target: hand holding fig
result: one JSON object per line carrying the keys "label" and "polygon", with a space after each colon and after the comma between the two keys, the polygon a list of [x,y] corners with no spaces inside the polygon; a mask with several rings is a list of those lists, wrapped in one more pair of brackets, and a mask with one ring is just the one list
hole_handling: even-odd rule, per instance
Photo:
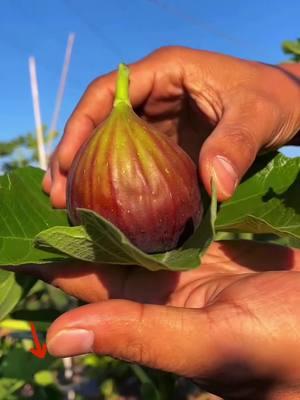
{"label": "hand holding fig", "polygon": [[127,66],[120,64],[113,110],[106,120],[95,130],[91,138],[82,146],[73,163],[68,178],[67,203],[70,216],[74,223],[80,223],[76,208],[86,208],[96,212],[119,228],[136,246],[148,253],[168,251],[178,246],[199,225],[202,213],[197,173],[195,165],[188,155],[172,140],[152,128],[144,121],[136,115],[131,106],[128,94],[129,80]]}
{"label": "hand holding fig", "polygon": [[[296,77],[299,66],[285,68],[246,61],[224,55],[179,47],[166,47],[158,50],[144,59],[131,65],[131,77],[130,98],[134,109],[138,109],[139,115],[153,125],[156,129],[177,140],[196,162],[200,149],[199,168],[201,179],[209,193],[212,174],[216,178],[219,200],[224,200],[232,195],[236,186],[253,161],[260,149],[281,146],[293,138],[300,127],[300,112],[297,106],[300,102],[300,88]],[[50,169],[44,180],[44,188],[51,196],[52,204],[56,207],[66,207],[66,178],[74,157],[80,148],[96,127],[110,114],[114,98],[116,73],[111,73],[96,80],[89,86],[67,124],[63,139],[52,157]]]}

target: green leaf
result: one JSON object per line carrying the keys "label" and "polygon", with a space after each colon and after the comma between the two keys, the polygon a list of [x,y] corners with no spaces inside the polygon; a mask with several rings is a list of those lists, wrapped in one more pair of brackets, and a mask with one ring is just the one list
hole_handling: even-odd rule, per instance
{"label": "green leaf", "polygon": [[20,389],[24,384],[25,382],[21,380],[13,378],[1,378],[0,381],[0,400],[16,400],[20,397],[16,395],[13,394]]}
{"label": "green leaf", "polygon": [[[255,174],[251,176],[240,185],[231,200],[222,204],[216,222],[216,230],[226,232],[248,232],[258,234],[275,234],[280,237],[300,239],[300,158],[288,158],[281,154],[277,154],[264,168],[259,169],[255,165]],[[268,156],[259,161],[263,162]]]}
{"label": "green leaf", "polygon": [[131,364],[131,368],[141,383],[141,394],[143,399],[146,400],[161,400],[161,397],[159,392],[155,384],[148,374],[147,373],[145,369],[140,366],[136,364]]}
{"label": "green leaf", "polygon": [[4,266],[25,264],[32,263],[43,263],[63,258],[63,256],[41,250],[34,247],[33,242],[36,235],[43,230],[58,225],[63,226],[68,224],[66,212],[61,210],[59,211],[52,209],[47,195],[42,192],[41,187],[41,183],[44,171],[30,167],[19,169],[6,175],[0,177],[0,265]]}
{"label": "green leaf", "polygon": [[159,392],[156,388],[156,387],[149,383],[143,383],[141,386],[141,394],[143,399],[146,400],[161,400],[161,397]]}
{"label": "green leaf", "polygon": [[202,222],[190,239],[187,240],[181,248],[163,253],[151,255],[145,253],[132,244],[121,231],[108,221],[92,211],[82,209],[78,210],[83,225],[75,227],[54,227],[44,231],[37,235],[35,243],[38,247],[48,251],[55,250],[71,257],[90,262],[118,264],[121,265],[139,265],[153,271],[162,269],[177,270],[184,270],[199,267],[201,256],[214,238],[214,223],[216,216],[217,203],[216,198],[216,193],[212,197],[212,202]]}
{"label": "green leaf", "polygon": [[[12,173],[0,177],[0,266],[4,266],[17,265],[31,263],[42,263],[63,257],[34,248],[33,241],[36,234],[42,230],[53,225],[63,225],[68,223],[65,211],[56,211],[52,210],[48,198],[41,190],[41,183],[43,175],[43,171],[31,167],[18,170]],[[33,285],[35,281],[32,277],[20,276],[8,271],[0,270],[0,320],[6,317],[26,294]]]}
{"label": "green leaf", "polygon": [[117,391],[116,383],[115,383],[114,379],[110,378],[108,378],[101,383],[100,388],[100,392],[104,397],[106,399],[113,399],[117,400],[119,397]]}
{"label": "green leaf", "polygon": [[16,347],[9,351],[7,355],[4,359],[0,367],[0,373],[2,377],[9,378],[13,378],[22,380],[28,382],[32,382],[34,378],[35,373],[41,370],[49,369],[50,365],[55,359],[48,354],[46,356],[44,359],[39,359],[34,356],[29,352],[20,347]]}
{"label": "green leaf", "polygon": [[14,308],[20,300],[28,291],[33,284],[35,280],[29,277],[22,276],[18,277],[12,272],[0,270],[0,320],[4,319]]}
{"label": "green leaf", "polygon": [[48,370],[42,370],[40,371],[39,371],[34,374],[34,379],[35,383],[41,386],[47,386],[55,383],[54,374],[54,373]]}
{"label": "green leaf", "polygon": [[294,54],[300,56],[300,41],[299,39],[296,41],[284,41],[282,45],[282,48],[284,52],[290,54]]}

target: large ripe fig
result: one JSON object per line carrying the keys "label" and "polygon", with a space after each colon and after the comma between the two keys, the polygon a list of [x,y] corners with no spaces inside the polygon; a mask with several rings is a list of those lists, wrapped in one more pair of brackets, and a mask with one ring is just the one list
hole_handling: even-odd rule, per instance
{"label": "large ripe fig", "polygon": [[186,236],[188,230],[190,235],[201,221],[202,209],[196,166],[187,154],[174,142],[164,135],[157,132],[134,113],[128,97],[129,72],[125,64],[120,64],[114,106],[110,115],[94,132],[92,136],[81,149],[74,160],[68,177],[67,200],[69,215],[74,224],[80,223],[75,208],[83,208],[93,210],[115,225],[127,236],[130,241],[142,250],[149,253],[162,252],[175,248],[182,242],[182,236]]}

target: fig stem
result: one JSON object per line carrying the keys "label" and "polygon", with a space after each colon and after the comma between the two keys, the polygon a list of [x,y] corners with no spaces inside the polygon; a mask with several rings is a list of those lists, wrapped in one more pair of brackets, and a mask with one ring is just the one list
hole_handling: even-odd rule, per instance
{"label": "fig stem", "polygon": [[131,107],[131,104],[129,98],[129,69],[125,64],[121,63],[122,64],[119,64],[117,80],[116,86],[116,90],[114,103],[114,107],[124,103],[130,107]]}

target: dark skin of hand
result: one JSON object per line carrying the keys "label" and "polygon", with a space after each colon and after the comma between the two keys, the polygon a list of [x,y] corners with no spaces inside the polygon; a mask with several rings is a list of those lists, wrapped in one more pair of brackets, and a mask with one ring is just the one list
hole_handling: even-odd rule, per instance
{"label": "dark skin of hand", "polygon": [[[193,378],[204,388],[229,400],[290,400],[299,398],[300,388],[300,295],[300,251],[281,247],[247,242],[214,243],[205,256],[201,268],[181,273],[162,272],[152,273],[136,267],[128,268],[115,266],[74,263],[70,266],[54,266],[46,271],[35,267],[31,268],[44,279],[90,304],[68,312],[54,322],[48,333],[48,350],[55,356],[69,356],[90,352],[105,354]],[[209,194],[211,178],[216,178],[219,201],[229,198],[259,152],[298,140],[296,135],[300,127],[300,109],[294,104],[300,104],[299,67],[284,66],[280,67],[245,61],[213,53],[176,47],[161,49],[131,66],[130,96],[134,107],[141,116],[181,145],[199,165],[200,177]],[[91,135],[94,128],[105,119],[111,110],[114,94],[115,72],[93,81],[83,96],[67,124],[63,138],[52,158],[50,168],[45,177],[43,186],[55,207],[65,207],[66,199],[65,193],[66,177],[73,159],[83,142]]]}

